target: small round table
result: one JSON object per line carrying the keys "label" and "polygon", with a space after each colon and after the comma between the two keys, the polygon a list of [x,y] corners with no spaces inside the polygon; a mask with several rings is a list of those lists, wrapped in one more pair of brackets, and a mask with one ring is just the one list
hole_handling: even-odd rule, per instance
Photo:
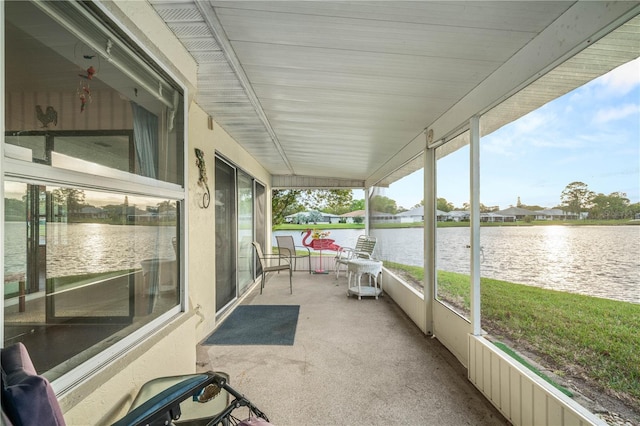
{"label": "small round table", "polygon": [[[373,296],[377,299],[382,293],[382,288],[381,283],[378,283],[378,276],[382,271],[383,262],[381,261],[366,259],[354,259],[347,262],[348,274],[348,288],[347,295],[357,295],[359,300],[363,296]],[[370,280],[369,285],[361,286],[361,278],[363,274],[368,274],[373,280],[373,286],[371,286],[371,282]],[[352,286],[351,279],[353,275],[355,277],[355,281]]]}

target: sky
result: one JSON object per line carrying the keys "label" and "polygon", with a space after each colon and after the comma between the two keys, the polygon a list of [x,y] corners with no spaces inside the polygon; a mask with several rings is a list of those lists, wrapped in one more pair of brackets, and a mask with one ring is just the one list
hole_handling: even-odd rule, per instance
{"label": "sky", "polygon": [[[576,181],[585,183],[591,191],[608,195],[614,192],[625,192],[631,203],[640,202],[640,57],[555,100],[481,139],[480,146],[481,175],[480,180],[480,202],[487,206],[497,206],[501,209],[516,205],[519,197],[522,204],[552,207],[559,205],[562,192],[567,185]],[[438,197],[443,197],[458,207],[469,200],[468,146],[438,161]],[[423,199],[422,191],[415,190],[422,187],[423,173],[419,171],[393,184],[383,194],[395,200],[398,207],[411,208]],[[355,199],[364,197],[361,191],[353,194]]]}

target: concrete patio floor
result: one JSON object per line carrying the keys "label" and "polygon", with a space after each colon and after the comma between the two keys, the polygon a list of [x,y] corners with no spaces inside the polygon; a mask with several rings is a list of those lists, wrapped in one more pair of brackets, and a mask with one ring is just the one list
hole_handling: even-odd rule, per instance
{"label": "concrete patio floor", "polygon": [[[198,345],[198,371],[214,370],[229,373],[231,385],[245,395],[269,416],[271,423],[281,425],[501,425],[510,424],[466,378],[466,371],[450,352],[435,339],[425,336],[404,314],[389,297],[357,299],[346,295],[347,281],[344,277],[336,279],[334,274],[318,275],[295,271],[293,295],[289,294],[288,274],[270,274],[262,296],[257,285],[241,304],[264,305],[289,304],[301,306],[293,346],[252,346]],[[236,412],[246,418],[246,408]]]}

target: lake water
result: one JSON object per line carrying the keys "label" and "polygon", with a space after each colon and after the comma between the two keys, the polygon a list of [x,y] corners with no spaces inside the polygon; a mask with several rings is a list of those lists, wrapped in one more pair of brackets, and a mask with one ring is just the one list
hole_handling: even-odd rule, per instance
{"label": "lake water", "polygon": [[[60,223],[47,223],[47,246],[46,259],[47,277],[55,277],[86,274],[92,272],[106,272],[140,267],[141,261],[152,258],[175,258],[172,241],[176,228],[172,226],[160,226],[112,225],[85,223],[70,224]],[[26,224],[22,222],[6,222],[5,227],[5,276],[25,273],[26,267]]]}
{"label": "lake water", "polygon": [[[576,293],[640,303],[640,226],[504,226],[506,227],[481,227],[481,275],[486,277]],[[139,267],[141,260],[152,258],[174,258],[171,239],[175,234],[175,227],[101,225],[97,224],[48,224],[47,272],[49,276],[71,275]],[[422,266],[423,234],[421,229],[404,228],[375,230],[379,241],[375,254],[380,259],[417,266]],[[469,274],[469,228],[438,228],[437,269]],[[24,272],[26,246],[24,238],[26,231],[25,224],[8,222],[5,227],[5,275]],[[362,230],[331,230],[330,237],[342,246],[353,247]],[[303,245],[300,231],[276,231],[272,243],[276,247],[275,235],[293,235],[296,245]]]}
{"label": "lake water", "polygon": [[[481,227],[481,276],[552,289],[631,302],[640,303],[640,226],[505,226],[505,227]],[[378,240],[375,256],[380,259],[417,266],[423,266],[423,234],[421,229],[411,228],[374,230]],[[470,228],[451,228],[438,228],[437,269],[470,274]],[[335,239],[338,245],[353,247],[358,236],[363,234],[363,230],[332,230],[329,238]],[[302,245],[302,236],[299,231],[276,231],[272,242],[275,247],[275,235],[292,235],[297,245]]]}

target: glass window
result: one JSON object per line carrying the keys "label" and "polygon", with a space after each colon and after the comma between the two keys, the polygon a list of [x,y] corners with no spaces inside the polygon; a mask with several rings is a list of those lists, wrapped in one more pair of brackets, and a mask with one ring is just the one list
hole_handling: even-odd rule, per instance
{"label": "glass window", "polygon": [[236,231],[237,227],[236,202],[236,183],[235,168],[216,156],[215,167],[215,211],[216,259],[216,311],[221,313],[222,309],[235,299],[236,295],[237,270],[236,265],[236,244],[237,240]]}
{"label": "glass window", "polygon": [[630,406],[640,407],[640,396],[637,379],[640,375],[640,335],[637,331],[640,318],[640,226],[633,226],[640,218],[640,114],[638,108],[629,108],[640,100],[640,59],[636,59],[549,103],[481,139],[481,180],[482,208],[486,209],[481,226],[481,255],[482,327],[489,336],[532,358],[549,371],[559,374],[563,380],[553,379],[558,386],[568,382],[609,409],[613,405],[605,394],[616,394],[616,403],[627,400]]}
{"label": "glass window", "polygon": [[238,279],[239,293],[243,293],[253,280],[253,254],[254,250],[252,244],[254,240],[254,209],[253,180],[249,175],[238,169],[238,272]]}
{"label": "glass window", "polygon": [[[45,12],[50,8],[74,18],[81,12],[67,2],[51,2],[35,5],[29,2],[9,2],[5,4],[6,68],[5,101],[6,109],[5,126],[7,143],[16,147],[6,150],[9,157],[82,171],[86,170],[86,161],[109,168],[181,185],[183,181],[183,149],[178,140],[182,138],[182,96],[178,89],[169,85],[158,90],[158,81],[164,80],[152,70],[140,71],[133,54],[118,64],[101,48],[106,38],[93,40],[91,34],[80,40],[76,34],[87,32],[88,28],[74,28],[74,32],[50,19]],[[114,45],[113,53],[122,51],[119,46]],[[150,79],[155,81],[152,85],[144,83]]]}
{"label": "glass window", "polygon": [[[260,183],[254,180],[255,188],[255,240],[263,247],[265,247],[266,237],[266,209],[267,199],[265,187]],[[254,278],[258,277],[262,272],[261,268],[257,259],[254,259]]]}
{"label": "glass window", "polygon": [[105,348],[114,337],[123,337],[179,303],[179,280],[174,243],[178,228],[178,203],[173,200],[89,191],[68,187],[37,185],[11,181],[5,181],[5,281],[4,299],[5,307],[4,328],[5,346],[19,341],[27,345],[38,372],[48,372],[49,379],[54,379]]}
{"label": "glass window", "polygon": [[180,309],[179,233],[184,196],[183,181],[184,136],[182,96],[178,85],[167,80],[140,52],[130,49],[130,42],[118,36],[90,10],[91,4],[78,2],[5,2],[5,134],[1,136],[5,155],[2,180],[5,192],[3,314],[4,345],[22,341],[28,348],[37,370],[53,381],[89,360],[90,368],[97,367],[95,356],[115,344],[124,347],[133,332],[151,323],[164,314]]}
{"label": "glass window", "polygon": [[215,162],[216,252],[216,309],[219,314],[249,288],[259,272],[252,242],[257,240],[266,252],[265,241],[266,201],[265,188],[248,174],[217,156]]}

